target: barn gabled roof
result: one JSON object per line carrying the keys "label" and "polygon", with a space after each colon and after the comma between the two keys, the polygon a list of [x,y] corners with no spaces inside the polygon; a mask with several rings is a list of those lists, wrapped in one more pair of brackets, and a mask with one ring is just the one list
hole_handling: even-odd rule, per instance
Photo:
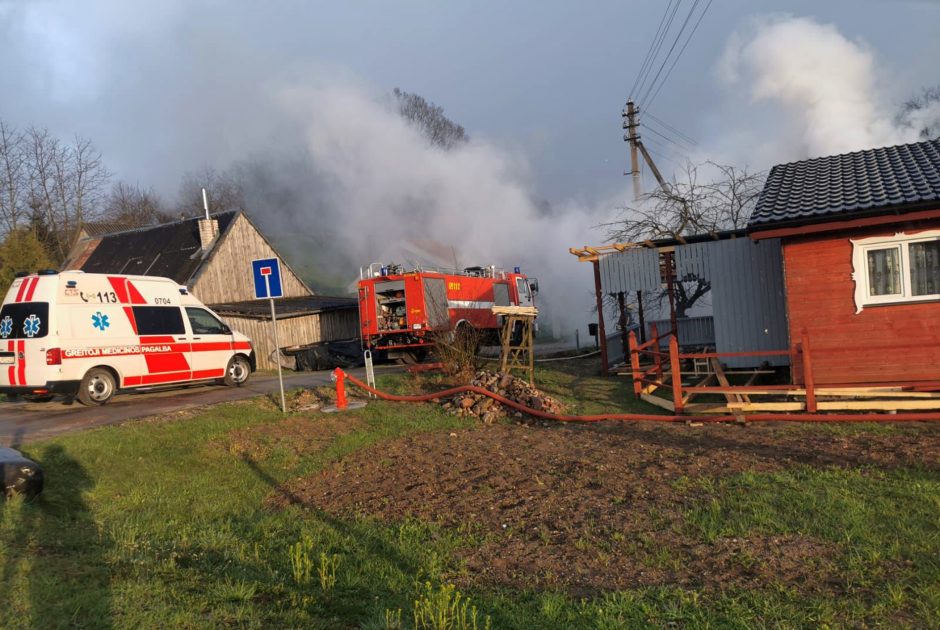
{"label": "barn gabled roof", "polygon": [[915,210],[940,207],[940,139],[798,161],[775,166],[771,169],[748,225],[750,231],[795,226],[889,214],[900,214]]}
{"label": "barn gabled roof", "polygon": [[[209,252],[202,252],[198,222],[201,216],[159,225],[137,228],[90,238],[82,261],[76,266],[83,271],[93,273],[113,273],[167,277],[185,285],[197,271]],[[212,215],[219,223],[219,238],[214,241],[217,245],[238,214],[235,210]]]}

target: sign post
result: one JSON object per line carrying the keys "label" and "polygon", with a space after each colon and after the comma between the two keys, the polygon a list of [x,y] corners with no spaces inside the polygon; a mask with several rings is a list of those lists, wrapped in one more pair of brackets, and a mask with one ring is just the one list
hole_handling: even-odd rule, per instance
{"label": "sign post", "polygon": [[276,257],[266,259],[256,259],[252,261],[255,299],[268,299],[270,304],[276,360],[278,374],[282,412],[286,413],[286,403],[280,358],[280,351],[274,298],[281,298],[283,294],[279,261]]}

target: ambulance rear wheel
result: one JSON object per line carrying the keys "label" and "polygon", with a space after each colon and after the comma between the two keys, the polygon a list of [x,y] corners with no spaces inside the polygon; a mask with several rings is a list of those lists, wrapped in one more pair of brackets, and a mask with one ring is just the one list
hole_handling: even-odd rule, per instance
{"label": "ambulance rear wheel", "polygon": [[222,382],[227,386],[240,386],[246,382],[250,375],[251,369],[247,359],[239,354],[230,359]]}
{"label": "ambulance rear wheel", "polygon": [[102,405],[108,402],[113,396],[116,390],[116,386],[115,379],[112,373],[105,369],[101,368],[94,368],[85,374],[78,391],[77,395],[78,401],[87,406],[93,406]]}

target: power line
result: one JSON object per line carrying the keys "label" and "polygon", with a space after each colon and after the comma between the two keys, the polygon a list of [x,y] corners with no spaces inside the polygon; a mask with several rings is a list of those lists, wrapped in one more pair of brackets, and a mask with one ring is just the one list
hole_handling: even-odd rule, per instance
{"label": "power line", "polygon": [[690,148],[665,135],[660,133],[651,127],[646,126],[646,130],[656,135],[679,148],[685,150]]}
{"label": "power line", "polygon": [[[654,40],[654,48],[649,64],[640,80],[640,83],[637,89],[637,93],[643,92],[646,82],[658,56],[664,41],[671,28],[673,21],[683,0],[677,0],[667,21],[665,27],[659,35],[658,40]],[[670,0],[670,7],[672,4],[672,0]],[[667,5],[667,12],[669,7]]]}
{"label": "power line", "polygon": [[698,142],[693,138],[647,111],[645,111],[644,114],[667,130],[670,131],[693,145],[698,145]]}
{"label": "power line", "polygon": [[662,29],[670,8],[674,0],[669,0],[669,1],[661,19],[658,29],[652,40],[639,70],[630,91],[630,96],[636,94],[636,90],[640,77],[646,68],[647,64],[651,62],[651,54]]}
{"label": "power line", "polygon": [[694,0],[693,4],[673,42],[653,80],[649,85],[640,101],[641,103],[646,104],[646,98],[651,92],[656,85],[658,80],[683,34],[700,0]]}
{"label": "power line", "polygon": [[694,35],[697,29],[711,5],[713,0],[709,0],[689,35],[679,52],[656,91],[645,105],[649,106],[653,102],[661,89],[668,79],[682,54]]}

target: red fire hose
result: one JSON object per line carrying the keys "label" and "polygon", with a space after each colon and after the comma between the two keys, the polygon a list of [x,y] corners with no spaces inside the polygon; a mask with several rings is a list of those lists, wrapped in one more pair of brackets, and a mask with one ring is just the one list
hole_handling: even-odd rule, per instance
{"label": "red fire hose", "polygon": [[[335,368],[333,376],[337,383],[338,407],[344,408],[346,404],[339,404],[340,399],[345,403],[345,379],[381,399],[398,402],[427,402],[435,399],[446,398],[460,393],[471,392],[486,396],[523,413],[543,419],[564,422],[588,423],[609,420],[632,421],[718,423],[738,421],[738,417],[731,415],[705,416],[679,415],[629,414],[610,413],[590,415],[555,414],[531,408],[480,387],[471,385],[458,386],[430,394],[416,395],[394,395],[375,389],[359,379],[346,373],[340,368]],[[787,421],[794,422],[895,422],[918,421],[940,421],[940,411],[939,412],[882,414],[876,413],[854,414],[822,414],[804,413],[748,414],[743,416],[747,422]]]}

